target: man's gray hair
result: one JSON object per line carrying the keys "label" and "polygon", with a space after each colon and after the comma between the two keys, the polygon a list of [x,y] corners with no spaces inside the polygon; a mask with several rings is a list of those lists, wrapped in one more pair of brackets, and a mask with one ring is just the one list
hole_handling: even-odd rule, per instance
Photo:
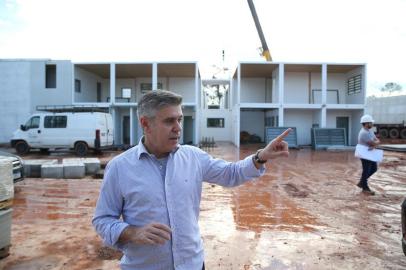
{"label": "man's gray hair", "polygon": [[163,90],[151,91],[144,95],[142,97],[138,104],[138,108],[137,112],[139,120],[143,116],[150,118],[152,118],[157,114],[155,113],[164,107],[169,106],[179,106],[182,102],[182,96],[169,91]]}

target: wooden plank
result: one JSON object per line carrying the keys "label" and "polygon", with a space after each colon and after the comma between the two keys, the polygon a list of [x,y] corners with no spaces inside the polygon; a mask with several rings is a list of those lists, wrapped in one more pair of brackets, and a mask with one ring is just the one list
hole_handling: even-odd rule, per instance
{"label": "wooden plank", "polygon": [[7,200],[1,201],[0,204],[0,210],[4,209],[9,208],[11,207],[13,203],[13,199],[9,199]]}

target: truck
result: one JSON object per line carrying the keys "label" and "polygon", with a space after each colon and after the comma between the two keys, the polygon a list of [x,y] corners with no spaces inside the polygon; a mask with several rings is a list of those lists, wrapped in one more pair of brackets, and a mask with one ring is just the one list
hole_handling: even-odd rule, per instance
{"label": "truck", "polygon": [[59,149],[64,148],[73,149],[78,156],[85,156],[90,149],[97,151],[114,146],[113,137],[114,131],[112,117],[110,113],[96,112],[65,112],[61,113],[49,112],[40,112],[30,116],[26,123],[22,125],[14,132],[10,142],[11,146],[15,148],[16,152],[21,155],[27,154],[32,149],[40,149],[43,153],[53,149]]}
{"label": "truck", "polygon": [[367,98],[366,107],[366,113],[371,115],[375,119],[374,125],[376,129],[375,132],[379,135],[381,139],[406,139],[406,95],[398,95],[400,96],[377,97],[373,96]]}

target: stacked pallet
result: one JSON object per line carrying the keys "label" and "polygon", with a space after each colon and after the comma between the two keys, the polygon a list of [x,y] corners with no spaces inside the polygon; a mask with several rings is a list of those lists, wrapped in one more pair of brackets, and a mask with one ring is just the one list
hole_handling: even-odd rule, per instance
{"label": "stacked pallet", "polygon": [[14,195],[13,172],[12,162],[8,160],[0,160],[0,259],[8,256],[11,240],[11,231],[12,209],[12,202]]}

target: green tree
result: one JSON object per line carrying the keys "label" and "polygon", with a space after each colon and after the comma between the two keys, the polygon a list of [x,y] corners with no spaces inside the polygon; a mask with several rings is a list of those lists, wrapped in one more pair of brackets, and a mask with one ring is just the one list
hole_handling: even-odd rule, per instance
{"label": "green tree", "polygon": [[393,92],[401,91],[402,90],[402,86],[394,82],[389,82],[385,84],[380,90],[385,93],[389,93],[390,96]]}

